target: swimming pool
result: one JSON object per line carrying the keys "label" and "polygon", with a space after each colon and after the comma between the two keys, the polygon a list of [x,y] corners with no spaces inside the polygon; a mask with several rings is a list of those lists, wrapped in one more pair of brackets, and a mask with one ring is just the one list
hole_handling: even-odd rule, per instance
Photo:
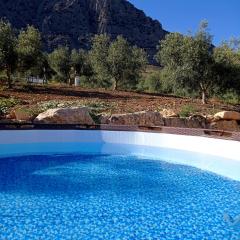
{"label": "swimming pool", "polygon": [[204,138],[163,134],[132,132],[90,131],[2,131],[0,141],[0,239],[227,239],[240,240],[240,222],[238,218],[240,211],[240,176],[239,146],[239,142]]}

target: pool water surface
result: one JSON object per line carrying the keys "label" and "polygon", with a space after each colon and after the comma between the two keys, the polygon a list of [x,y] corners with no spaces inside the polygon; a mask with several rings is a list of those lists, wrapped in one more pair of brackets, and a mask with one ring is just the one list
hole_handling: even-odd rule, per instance
{"label": "pool water surface", "polygon": [[107,239],[144,239],[158,239],[174,240],[179,239],[240,240],[240,222],[236,221],[240,213],[240,182],[231,180],[217,175],[188,166],[171,164],[163,161],[156,161],[136,156],[97,154],[49,154],[45,155],[35,155],[6,157],[0,158],[0,239],[8,240],[35,239]]}

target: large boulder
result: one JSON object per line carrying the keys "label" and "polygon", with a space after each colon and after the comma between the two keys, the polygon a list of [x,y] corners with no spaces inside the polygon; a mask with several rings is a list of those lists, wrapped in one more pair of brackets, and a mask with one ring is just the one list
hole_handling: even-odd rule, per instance
{"label": "large boulder", "polygon": [[165,118],[164,119],[164,125],[167,127],[185,128],[186,128],[186,120],[185,118],[173,117],[167,117]]}
{"label": "large boulder", "polygon": [[179,116],[176,112],[171,109],[164,109],[161,111],[160,112],[164,118],[177,117]]}
{"label": "large boulder", "polygon": [[206,128],[206,119],[202,116],[199,115],[195,115],[188,118],[170,117],[170,118],[168,117],[164,118],[165,126],[169,127],[184,128]]}
{"label": "large boulder", "polygon": [[186,119],[186,127],[189,128],[206,128],[207,126],[207,121],[205,117],[201,115],[193,115]]}
{"label": "large boulder", "polygon": [[220,120],[222,121],[217,121],[210,124],[210,128],[213,129],[219,130],[230,131],[239,131],[240,129],[238,124],[237,121],[233,120],[228,121],[226,120]]}
{"label": "large boulder", "polygon": [[34,123],[55,124],[53,123],[60,124],[84,124],[93,125],[95,124],[92,118],[89,113],[89,111],[87,107],[77,107],[73,108],[62,108],[50,109],[40,114],[35,118]]}
{"label": "large boulder", "polygon": [[217,120],[233,120],[240,121],[240,113],[235,111],[221,111],[223,112],[219,112],[214,115],[214,119]]}
{"label": "large boulder", "polygon": [[104,122],[111,125],[127,125],[146,126],[163,126],[164,124],[163,118],[161,114],[158,112],[147,111],[143,111],[143,112],[130,113],[124,114],[113,114],[110,118],[106,119],[105,117]]}

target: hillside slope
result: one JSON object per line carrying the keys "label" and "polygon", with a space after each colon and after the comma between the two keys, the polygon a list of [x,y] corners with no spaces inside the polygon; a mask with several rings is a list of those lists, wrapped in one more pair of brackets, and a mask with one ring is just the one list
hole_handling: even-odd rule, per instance
{"label": "hillside slope", "polygon": [[51,50],[58,45],[67,44],[72,48],[89,48],[91,37],[95,34],[106,33],[110,34],[113,38],[120,34],[127,38],[131,43],[147,50],[151,57],[156,51],[156,46],[160,40],[168,33],[164,30],[159,22],[146,16],[143,11],[136,9],[132,4],[125,0],[6,0],[0,2],[0,17],[6,17],[15,27],[19,29],[24,27],[28,24],[36,26],[42,32],[46,49]]}

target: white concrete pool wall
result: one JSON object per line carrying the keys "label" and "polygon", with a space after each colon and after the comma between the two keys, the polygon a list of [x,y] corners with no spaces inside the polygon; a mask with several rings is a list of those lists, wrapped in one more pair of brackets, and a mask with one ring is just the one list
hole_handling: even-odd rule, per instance
{"label": "white concrete pool wall", "polygon": [[24,131],[20,130],[4,130],[0,132],[0,157],[18,154],[49,153],[83,152],[103,153],[108,154],[112,153],[119,154],[135,154],[141,156],[146,156],[157,160],[159,159],[174,163],[188,165],[219,174],[232,179],[240,181],[240,142],[231,140],[218,139],[202,137],[179,135],[147,132],[123,131],[77,130],[28,130]]}

